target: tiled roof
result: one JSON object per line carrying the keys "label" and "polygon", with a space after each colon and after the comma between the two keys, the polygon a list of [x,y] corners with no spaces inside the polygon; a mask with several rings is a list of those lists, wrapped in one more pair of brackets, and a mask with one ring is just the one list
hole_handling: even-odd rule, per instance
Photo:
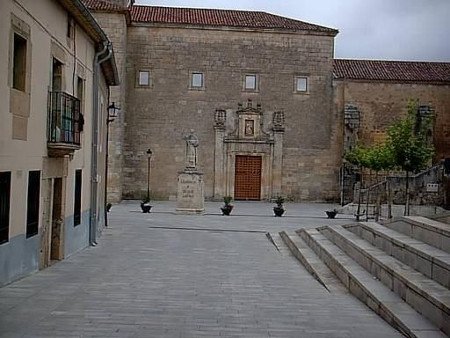
{"label": "tiled roof", "polygon": [[359,80],[381,81],[404,82],[439,82],[450,83],[450,63],[444,62],[423,62],[401,61],[356,60],[340,59],[334,59],[334,74],[335,78]]}
{"label": "tiled roof", "polygon": [[132,21],[137,22],[162,23],[173,24],[181,24],[201,26],[220,26],[252,28],[272,29],[291,30],[295,31],[304,30],[325,33],[334,35],[339,32],[333,29],[304,22],[271,14],[263,12],[255,11],[228,10],[210,9],[178,8],[168,7],[146,6],[135,5],[130,8]]}
{"label": "tiled roof", "polygon": [[105,0],[82,0],[82,1],[87,8],[91,10],[98,11],[122,11],[126,9],[126,7],[111,3]]}

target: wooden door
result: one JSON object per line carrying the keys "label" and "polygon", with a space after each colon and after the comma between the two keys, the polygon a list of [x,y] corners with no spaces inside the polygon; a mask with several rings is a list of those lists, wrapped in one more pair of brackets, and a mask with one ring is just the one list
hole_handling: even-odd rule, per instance
{"label": "wooden door", "polygon": [[261,188],[261,176],[262,158],[259,156],[241,156],[237,155],[235,163],[235,185],[234,198],[237,200],[260,200]]}

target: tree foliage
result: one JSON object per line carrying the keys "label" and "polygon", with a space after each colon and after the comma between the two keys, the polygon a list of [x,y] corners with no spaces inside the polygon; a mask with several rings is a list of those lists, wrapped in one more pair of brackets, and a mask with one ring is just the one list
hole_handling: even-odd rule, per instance
{"label": "tree foliage", "polygon": [[357,166],[367,168],[378,172],[378,171],[391,169],[394,165],[393,159],[393,155],[390,147],[386,143],[382,143],[370,147],[366,147],[359,145],[350,150],[345,153],[344,158],[350,163]]}
{"label": "tree foliage", "polygon": [[[367,168],[378,172],[382,170],[388,170],[396,167],[406,172],[406,194],[405,215],[409,214],[409,172],[417,172],[426,168],[434,153],[433,147],[427,139],[427,134],[432,120],[428,118],[422,118],[419,113],[417,102],[411,100],[408,105],[408,113],[406,117],[395,122],[387,129],[387,137],[386,142],[368,147],[358,145],[345,153],[344,157],[348,162],[361,168]],[[360,200],[358,200],[358,216],[359,214],[359,208]]]}
{"label": "tree foliage", "polygon": [[387,131],[388,136],[387,141],[387,145],[390,150],[395,166],[407,172],[416,172],[424,169],[433,156],[434,150],[427,140],[427,132],[430,121],[421,119],[417,112],[417,103],[412,101],[408,106],[408,113],[406,117],[397,121],[390,126]]}

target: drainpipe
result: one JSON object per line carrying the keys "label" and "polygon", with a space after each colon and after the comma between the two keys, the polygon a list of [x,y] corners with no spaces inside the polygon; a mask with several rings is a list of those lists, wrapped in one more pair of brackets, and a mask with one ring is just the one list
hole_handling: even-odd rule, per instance
{"label": "drainpipe", "polygon": [[[94,73],[93,74],[93,103],[92,126],[92,138],[91,169],[91,180],[90,213],[90,221],[89,242],[91,246],[95,246],[97,244],[96,240],[98,223],[97,203],[98,185],[98,147],[99,139],[98,141],[99,133],[99,109],[98,105],[99,101],[99,89],[100,65],[112,57],[112,46],[110,42],[104,41],[103,49],[95,54],[93,66]],[[106,52],[106,56],[102,57]]]}

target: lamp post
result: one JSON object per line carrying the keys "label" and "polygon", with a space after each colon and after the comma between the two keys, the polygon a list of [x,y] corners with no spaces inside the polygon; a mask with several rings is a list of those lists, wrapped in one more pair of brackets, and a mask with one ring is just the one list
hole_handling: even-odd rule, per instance
{"label": "lamp post", "polygon": [[146,151],[148,160],[147,175],[147,199],[151,198],[150,197],[150,160],[151,162],[152,152],[150,148]]}
{"label": "lamp post", "polygon": [[106,122],[107,126],[106,133],[105,166],[105,180],[104,203],[104,210],[105,226],[108,226],[108,221],[107,214],[108,210],[107,206],[108,178],[108,173],[109,151],[109,124],[115,120],[116,117],[117,119],[119,108],[115,104],[115,102],[113,102],[107,107],[108,114]]}

